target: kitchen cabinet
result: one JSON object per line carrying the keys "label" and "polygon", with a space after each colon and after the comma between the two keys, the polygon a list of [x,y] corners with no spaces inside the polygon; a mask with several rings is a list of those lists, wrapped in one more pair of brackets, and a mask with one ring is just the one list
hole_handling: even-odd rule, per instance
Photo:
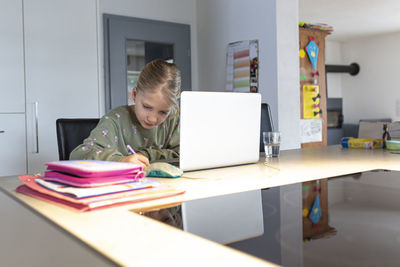
{"label": "kitchen cabinet", "polygon": [[20,129],[25,129],[25,114],[20,114],[0,114],[0,146],[1,150],[0,157],[0,176],[6,176],[18,174],[26,172],[26,148],[25,131]]}
{"label": "kitchen cabinet", "polygon": [[0,42],[0,113],[25,113],[25,97],[24,78],[23,33],[22,0],[0,0],[0,31],[1,35]]}
{"label": "kitchen cabinet", "polygon": [[[37,113],[38,125],[27,122],[28,152],[28,173],[43,172],[43,163],[50,161],[58,160],[56,130],[56,122],[57,118],[99,117],[98,63],[97,32],[97,20],[96,1],[88,0],[72,0],[66,1],[56,0],[24,1],[24,7],[26,80],[26,91],[27,119],[31,122]],[[28,140],[35,140],[36,131],[38,135],[38,149]]]}
{"label": "kitchen cabinet", "polygon": [[0,0],[0,31],[1,35],[0,44],[0,152],[0,176],[4,176],[26,172],[26,146],[25,123],[25,97],[24,74],[23,26],[22,9],[22,0]]}
{"label": "kitchen cabinet", "polygon": [[[21,168],[6,172],[7,167],[5,162],[0,162],[0,176],[27,173],[32,174],[44,171],[44,162],[58,160],[56,129],[56,122],[57,118],[99,117],[99,103],[98,14],[96,1],[88,0],[34,0],[17,1],[13,0],[0,0],[0,28],[2,35],[0,42],[0,77],[1,81],[0,102],[0,114],[4,114],[0,120],[0,130],[5,123],[13,120],[16,116],[5,116],[12,114],[18,114],[18,128],[12,128],[15,134],[0,135],[0,144],[15,144],[19,142],[24,143],[26,148],[21,150],[15,160],[22,158],[26,159],[21,164]],[[9,154],[10,146],[2,147],[2,154]]]}

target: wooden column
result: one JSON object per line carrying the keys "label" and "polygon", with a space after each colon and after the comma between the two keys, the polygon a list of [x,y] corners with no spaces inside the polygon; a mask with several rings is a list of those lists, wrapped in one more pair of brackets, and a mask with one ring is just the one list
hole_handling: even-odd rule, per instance
{"label": "wooden column", "polygon": [[[311,35],[318,47],[317,70],[314,69],[307,54],[302,59],[300,56],[300,74],[306,75],[307,79],[300,80],[300,97],[301,119],[304,119],[303,108],[303,85],[312,84],[319,85],[320,103],[320,109],[323,113],[319,115],[322,120],[322,142],[302,143],[302,148],[327,145],[327,116],[326,97],[327,99],[325,72],[325,38],[328,33],[322,31],[303,28],[299,28],[299,49],[304,49],[304,51],[310,40]],[[332,229],[328,223],[328,208],[327,179],[323,179],[318,182],[312,181],[303,183],[302,194],[303,210],[305,209],[312,213],[312,207],[316,198],[317,194],[319,194],[321,213],[320,221],[314,226],[308,216],[303,217],[303,238],[310,238],[320,234],[326,233]],[[313,76],[313,74],[318,70],[319,76]],[[314,81],[314,77],[319,81],[315,84]]]}
{"label": "wooden column", "polygon": [[321,146],[321,145],[326,146],[327,144],[327,112],[326,101],[327,95],[326,90],[325,67],[325,38],[328,33],[322,31],[303,28],[299,28],[299,49],[304,49],[310,41],[310,36],[314,37],[314,40],[317,45],[319,49],[317,63],[317,70],[314,69],[307,54],[304,58],[300,58],[300,73],[305,74],[308,78],[304,80],[300,80],[300,99],[301,117],[303,120],[303,85],[310,84],[314,84],[314,79],[312,75],[318,70],[319,76],[317,76],[319,89],[320,97],[320,108],[323,113],[319,115],[322,120],[322,142],[316,142],[306,143],[302,144],[302,148],[306,147]]}

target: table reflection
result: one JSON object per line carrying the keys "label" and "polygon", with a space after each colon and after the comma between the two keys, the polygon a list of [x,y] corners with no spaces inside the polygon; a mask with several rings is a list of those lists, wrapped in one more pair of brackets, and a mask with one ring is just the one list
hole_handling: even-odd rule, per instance
{"label": "table reflection", "polygon": [[[399,172],[369,172],[352,175],[278,187],[262,191],[262,211],[264,232],[262,235],[237,242],[233,242],[226,245],[269,261],[286,266],[399,266],[400,244],[400,179]],[[168,214],[163,210],[145,215],[184,230],[181,208],[180,206]],[[304,209],[312,210],[317,195],[319,195],[321,216],[318,222],[312,223],[309,218],[309,213],[305,214]],[[214,221],[213,228],[222,230],[231,226],[225,219],[219,223]],[[237,225],[238,231],[249,225]],[[211,214],[203,213],[205,218]]]}

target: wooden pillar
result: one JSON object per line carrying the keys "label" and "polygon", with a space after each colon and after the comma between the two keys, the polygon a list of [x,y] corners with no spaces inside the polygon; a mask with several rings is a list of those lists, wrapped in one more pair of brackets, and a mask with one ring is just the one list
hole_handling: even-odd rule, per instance
{"label": "wooden pillar", "polygon": [[[320,101],[319,99],[321,113],[319,116],[322,120],[322,142],[318,142],[302,143],[302,148],[327,145],[327,112],[326,101],[327,97],[325,71],[325,38],[328,33],[323,31],[303,28],[299,27],[299,49],[305,49],[310,41],[310,37],[312,36],[318,48],[317,70],[315,70],[307,54],[302,58],[300,56],[300,75],[304,75],[308,78],[300,80],[300,97],[301,119],[304,119],[303,104],[303,86],[309,84],[314,84],[319,86]],[[328,223],[328,192],[327,179],[323,179],[318,182],[314,181],[306,182],[302,184],[302,195],[303,211],[312,212],[312,208],[317,195],[319,195],[321,212],[321,217],[319,222],[314,226],[308,216],[303,216],[303,238],[310,238],[320,234],[326,233],[332,229]],[[317,79],[317,84],[313,83],[315,78]],[[314,74],[318,72],[318,77]]]}
{"label": "wooden pillar", "polygon": [[317,85],[319,86],[320,102],[320,109],[322,112],[319,117],[322,119],[322,142],[302,143],[302,148],[306,147],[321,146],[321,145],[326,146],[327,144],[327,109],[326,102],[327,94],[326,90],[325,67],[325,38],[328,33],[322,31],[303,28],[299,28],[299,49],[303,49],[307,46],[310,41],[310,37],[312,36],[319,49],[317,63],[317,68],[315,71],[307,54],[304,58],[300,58],[300,74],[305,74],[307,77],[307,79],[300,79],[300,97],[301,119],[305,118],[304,117],[303,110],[303,85],[310,84],[314,84],[314,79],[313,75],[316,71],[320,74],[316,77],[318,81]]}

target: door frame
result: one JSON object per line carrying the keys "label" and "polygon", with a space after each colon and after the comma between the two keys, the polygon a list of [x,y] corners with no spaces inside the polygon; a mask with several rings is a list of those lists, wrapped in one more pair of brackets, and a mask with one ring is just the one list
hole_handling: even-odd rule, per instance
{"label": "door frame", "polygon": [[[105,92],[105,110],[107,112],[116,107],[127,104],[127,82],[126,75],[127,71],[126,62],[126,54],[120,55],[116,51],[127,50],[125,45],[127,39],[166,43],[173,44],[174,61],[181,70],[182,80],[182,91],[191,90],[191,62],[190,39],[190,25],[186,24],[177,23],[123,16],[107,14],[103,14],[104,46]],[[132,27],[138,27],[133,32]]]}

